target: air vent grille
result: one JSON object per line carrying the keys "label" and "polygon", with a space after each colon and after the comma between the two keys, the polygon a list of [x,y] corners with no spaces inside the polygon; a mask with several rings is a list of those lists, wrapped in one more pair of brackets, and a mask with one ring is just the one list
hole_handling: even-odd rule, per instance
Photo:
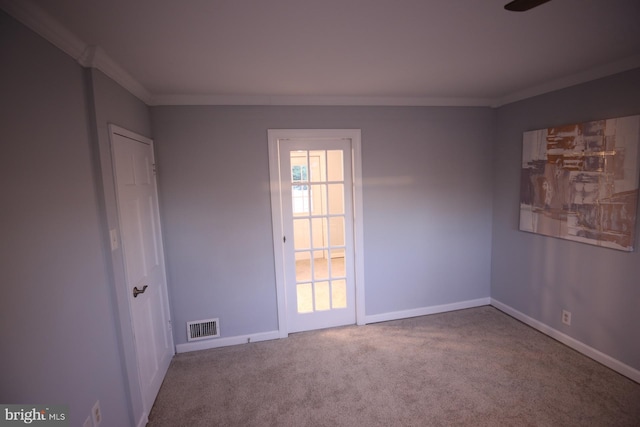
{"label": "air vent grille", "polygon": [[210,319],[195,321],[187,322],[187,335],[188,341],[192,341],[204,339],[209,338],[219,337],[220,333],[219,328],[219,319]]}

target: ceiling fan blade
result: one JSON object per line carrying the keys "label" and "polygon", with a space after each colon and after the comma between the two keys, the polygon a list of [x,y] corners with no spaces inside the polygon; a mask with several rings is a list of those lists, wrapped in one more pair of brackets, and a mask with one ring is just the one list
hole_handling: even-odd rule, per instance
{"label": "ceiling fan blade", "polygon": [[505,9],[510,11],[521,12],[529,10],[550,1],[551,0],[514,0],[504,6]]}

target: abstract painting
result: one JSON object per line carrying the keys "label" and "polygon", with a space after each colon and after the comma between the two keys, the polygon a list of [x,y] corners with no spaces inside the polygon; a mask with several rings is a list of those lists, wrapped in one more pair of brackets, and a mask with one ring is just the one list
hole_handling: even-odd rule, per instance
{"label": "abstract painting", "polygon": [[640,151],[640,115],[593,121],[577,124],[530,131],[523,134],[523,146],[520,200],[520,230],[625,251],[634,251],[638,199]]}

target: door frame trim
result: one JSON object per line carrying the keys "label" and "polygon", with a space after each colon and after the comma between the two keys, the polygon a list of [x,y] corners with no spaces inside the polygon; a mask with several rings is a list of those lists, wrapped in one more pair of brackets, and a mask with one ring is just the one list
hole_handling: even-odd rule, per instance
{"label": "door frame trim", "polygon": [[280,338],[288,337],[288,330],[286,308],[285,272],[284,265],[285,260],[283,239],[284,231],[282,209],[280,173],[280,141],[291,139],[349,139],[351,144],[353,201],[354,263],[355,269],[354,273],[356,325],[364,325],[366,312],[365,307],[364,258],[363,228],[362,166],[361,153],[361,129],[268,129],[268,140],[271,206],[276,285],[278,328]]}

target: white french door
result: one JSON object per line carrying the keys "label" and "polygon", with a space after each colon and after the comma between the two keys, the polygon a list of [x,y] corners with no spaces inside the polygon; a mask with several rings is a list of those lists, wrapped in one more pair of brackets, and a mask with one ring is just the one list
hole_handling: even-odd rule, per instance
{"label": "white french door", "polygon": [[[276,138],[272,142],[277,152],[277,174],[272,173],[272,178],[277,175],[276,195],[272,190],[272,200],[278,209],[274,209],[274,244],[281,257],[275,256],[281,263],[279,291],[284,294],[284,298],[279,298],[279,304],[285,304],[284,311],[279,307],[280,322],[286,324],[286,333],[331,327],[356,323],[356,275],[353,168],[353,142],[351,138],[309,137]],[[279,225],[276,216],[280,219]]]}

